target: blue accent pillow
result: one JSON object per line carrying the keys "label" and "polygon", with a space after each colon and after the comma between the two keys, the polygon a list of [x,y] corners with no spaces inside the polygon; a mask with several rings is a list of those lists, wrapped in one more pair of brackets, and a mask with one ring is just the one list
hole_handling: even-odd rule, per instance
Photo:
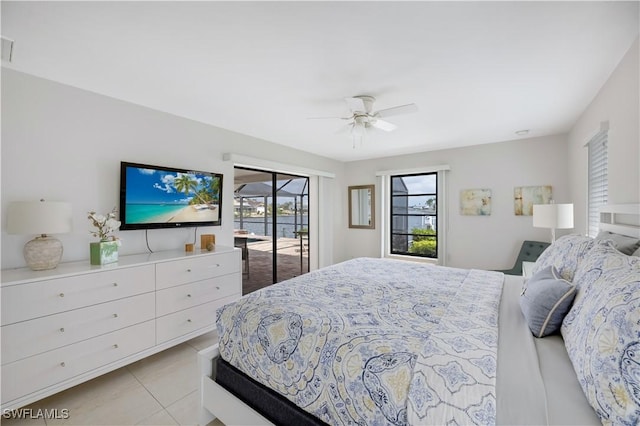
{"label": "blue accent pillow", "polygon": [[544,337],[551,334],[557,333],[560,329],[564,318],[569,311],[576,293],[576,287],[561,277],[557,269],[553,266],[547,266],[536,273],[525,283],[520,300],[520,305],[524,316],[531,331],[535,337]]}

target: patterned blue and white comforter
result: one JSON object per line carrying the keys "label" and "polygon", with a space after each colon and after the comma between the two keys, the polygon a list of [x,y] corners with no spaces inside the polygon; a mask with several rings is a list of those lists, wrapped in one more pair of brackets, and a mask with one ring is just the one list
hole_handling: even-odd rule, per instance
{"label": "patterned blue and white comforter", "polygon": [[498,333],[498,313],[503,277],[502,273],[441,267],[386,259],[360,258],[334,265],[263,289],[219,309],[217,321],[221,357],[255,380],[279,392],[298,406],[330,424],[394,425],[411,424],[494,424],[496,412],[495,387]]}

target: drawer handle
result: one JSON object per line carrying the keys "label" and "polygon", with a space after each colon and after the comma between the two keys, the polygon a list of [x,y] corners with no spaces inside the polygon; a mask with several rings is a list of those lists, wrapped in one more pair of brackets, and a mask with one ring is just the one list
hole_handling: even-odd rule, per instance
{"label": "drawer handle", "polygon": [[190,272],[192,271],[192,270],[190,268],[185,271]]}
{"label": "drawer handle", "polygon": [[218,286],[216,286],[216,290],[220,290],[220,287]]}
{"label": "drawer handle", "polygon": [[187,322],[191,323],[193,321],[191,319],[187,319]]}
{"label": "drawer handle", "polygon": [[113,284],[114,287],[117,287],[118,285],[117,281],[116,283],[115,281]]}
{"label": "drawer handle", "polygon": [[61,297],[61,298],[65,296],[64,293],[59,293],[59,297]]}
{"label": "drawer handle", "polygon": [[117,349],[119,347],[118,344],[114,344],[113,347],[115,349]]}
{"label": "drawer handle", "polygon": [[190,298],[192,297],[191,294],[187,294],[187,297]]}
{"label": "drawer handle", "polygon": [[113,318],[118,318],[118,314],[116,313],[114,313],[113,316]]}
{"label": "drawer handle", "polygon": [[65,329],[64,328],[60,328],[59,331],[61,332],[65,332]]}
{"label": "drawer handle", "polygon": [[65,367],[66,366],[65,362],[61,362],[60,365],[61,367]]}

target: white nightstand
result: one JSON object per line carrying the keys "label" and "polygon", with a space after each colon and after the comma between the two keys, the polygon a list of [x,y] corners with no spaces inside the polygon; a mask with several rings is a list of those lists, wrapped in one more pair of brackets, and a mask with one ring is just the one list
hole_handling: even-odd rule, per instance
{"label": "white nightstand", "polygon": [[526,261],[522,261],[522,275],[526,278],[528,278],[532,276],[532,271],[535,264],[535,262]]}

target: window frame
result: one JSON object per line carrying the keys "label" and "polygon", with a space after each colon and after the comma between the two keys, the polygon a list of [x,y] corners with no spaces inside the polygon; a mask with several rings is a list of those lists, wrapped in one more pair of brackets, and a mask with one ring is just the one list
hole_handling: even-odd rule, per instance
{"label": "window frame", "polygon": [[[389,247],[389,254],[395,256],[407,256],[426,259],[434,261],[438,261],[439,243],[439,216],[438,212],[439,208],[439,173],[436,171],[429,171],[429,172],[390,174],[388,178],[389,180],[389,195],[390,199],[389,208],[390,225],[387,231],[388,237],[390,242]],[[429,236],[428,239],[435,239],[435,257],[417,253],[410,253],[408,246],[406,251],[394,251],[394,237],[401,236],[405,236],[410,238],[419,235],[411,233],[408,225],[409,217],[434,217],[436,225],[433,237]],[[415,177],[413,176],[433,176],[435,179],[435,193],[420,193],[394,194],[393,187],[393,179],[396,178]],[[408,213],[400,214],[394,211],[395,207],[394,199],[404,197],[408,198],[417,196],[431,197],[435,198],[436,209],[434,214],[426,214]],[[398,233],[394,226],[396,217],[405,217],[407,222],[407,232]]]}
{"label": "window frame", "polygon": [[[380,256],[384,258],[393,258],[410,261],[435,264],[446,266],[448,257],[447,252],[448,216],[449,212],[448,205],[447,171],[451,170],[450,166],[446,164],[441,164],[430,166],[424,166],[417,168],[393,170],[378,170],[376,173],[377,184],[379,188],[379,198],[381,201],[381,206],[379,218],[380,222]],[[438,198],[437,202],[439,224],[437,224],[439,237],[438,244],[438,255],[437,259],[411,256],[395,255],[390,253],[390,231],[389,233],[390,221],[388,215],[391,201],[389,195],[391,182],[389,176],[403,174],[418,174],[438,171]]]}

